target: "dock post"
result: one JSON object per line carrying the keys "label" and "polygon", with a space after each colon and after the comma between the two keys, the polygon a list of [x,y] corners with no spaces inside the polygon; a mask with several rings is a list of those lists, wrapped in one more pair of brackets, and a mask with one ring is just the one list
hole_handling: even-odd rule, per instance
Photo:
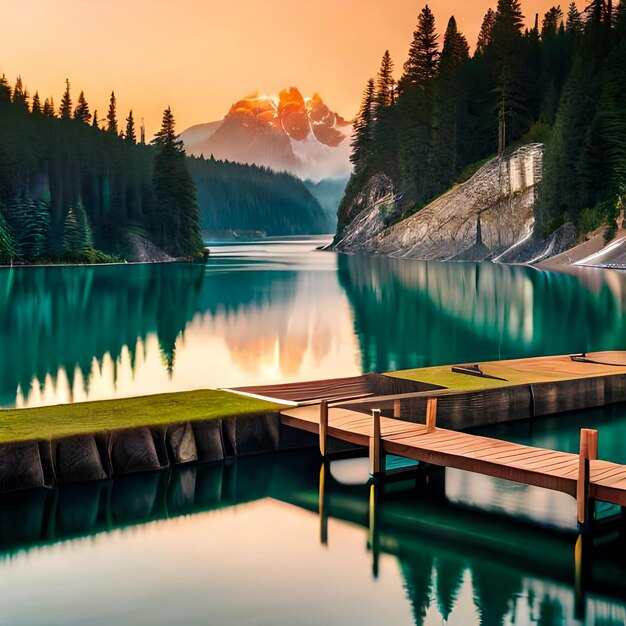
{"label": "dock post", "polygon": [[397,399],[393,401],[393,417],[397,419],[401,419],[401,400]]}
{"label": "dock post", "polygon": [[370,459],[370,475],[375,476],[380,475],[384,469],[384,453],[382,449],[381,432],[381,413],[380,409],[372,409],[372,420],[373,424],[372,429],[372,435],[370,439],[369,457]]}
{"label": "dock post", "polygon": [[320,404],[320,412],[319,435],[319,442],[320,452],[323,458],[327,456],[327,448],[328,426],[328,400],[322,400]]}
{"label": "dock post", "polygon": [[594,506],[594,502],[589,496],[590,470],[590,461],[598,459],[598,430],[582,429],[580,439],[579,468],[577,486],[578,522],[579,529],[581,533],[585,534],[589,532],[595,516]]}
{"label": "dock post", "polygon": [[437,408],[437,398],[428,398],[427,402],[426,415],[426,422],[427,432],[433,432],[436,426]]}

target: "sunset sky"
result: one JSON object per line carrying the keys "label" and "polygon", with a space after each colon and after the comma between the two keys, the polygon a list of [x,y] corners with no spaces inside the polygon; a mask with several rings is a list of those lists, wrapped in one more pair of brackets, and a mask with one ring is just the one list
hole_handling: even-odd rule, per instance
{"label": "sunset sky", "polygon": [[[310,3],[297,0],[184,0],[101,0],[93,3],[82,0],[0,0],[3,27],[0,42],[0,74],[5,73],[12,84],[20,73],[32,94],[37,88],[42,97],[53,95],[58,107],[66,76],[72,83],[74,102],[83,88],[92,109],[97,108],[100,118],[105,114],[110,90],[115,89],[120,119],[133,107],[137,120],[144,116],[149,136],[157,129],[163,108],[170,104],[177,119],[179,132],[193,124],[222,118],[235,100],[255,92],[274,93],[290,85],[298,86],[305,96],[317,90],[332,109],[349,118],[356,113],[365,81],[376,73],[383,52],[388,47],[400,73],[423,0],[316,0]],[[498,0],[431,0],[430,5],[437,19],[438,32],[442,33],[452,13],[473,46],[485,11]],[[549,0],[523,0],[522,4],[529,22],[555,3]]]}

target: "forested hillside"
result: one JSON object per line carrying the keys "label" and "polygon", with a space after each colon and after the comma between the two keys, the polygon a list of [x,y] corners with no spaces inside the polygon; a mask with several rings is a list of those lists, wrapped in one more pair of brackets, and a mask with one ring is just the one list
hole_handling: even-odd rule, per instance
{"label": "forested hillside", "polygon": [[626,5],[608,0],[592,0],[581,12],[573,2],[565,13],[557,6],[535,19],[533,28],[526,28],[520,0],[498,0],[496,9],[487,11],[473,54],[454,17],[450,18],[442,38],[428,5],[421,11],[412,43],[400,79],[395,81],[394,64],[388,52],[384,56],[377,77],[368,81],[355,128],[352,159],[355,169],[339,211],[338,238],[354,216],[350,213],[357,195],[375,175],[387,175],[400,193],[402,215],[412,214],[460,180],[465,180],[487,157],[501,155],[522,144],[539,141],[546,143],[545,170],[536,208],[536,235],[550,231],[569,220],[584,232],[607,220],[614,230],[626,188]]}
{"label": "forested hillside", "polygon": [[202,158],[190,157],[188,161],[188,166],[197,188],[200,210],[201,229],[216,231],[237,230],[262,231],[269,235],[317,234],[331,232],[331,222],[324,213],[319,203],[312,195],[301,180],[287,173],[277,173],[263,167]]}
{"label": "forested hillside", "polygon": [[0,80],[0,255],[3,261],[28,262],[40,260],[103,261],[112,259],[109,255],[123,256],[127,248],[126,234],[133,231],[146,236],[172,256],[193,259],[202,257],[203,249],[199,235],[195,188],[186,169],[184,153],[174,131],[174,120],[169,109],[164,114],[163,126],[155,138],[153,146],[145,146],[143,128],[139,145],[132,110],[123,124],[118,121],[115,95],[111,94],[109,109],[103,125],[96,114],[92,114],[82,91],[74,107],[68,81],[58,113],[51,98],[42,103],[38,93],[31,99],[20,78],[12,89],[4,76]]}

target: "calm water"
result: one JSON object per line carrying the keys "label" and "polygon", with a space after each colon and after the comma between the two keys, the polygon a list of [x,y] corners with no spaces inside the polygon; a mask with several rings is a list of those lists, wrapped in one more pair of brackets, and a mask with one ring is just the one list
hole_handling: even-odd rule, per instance
{"label": "calm water", "polygon": [[[575,592],[575,502],[567,496],[454,471],[434,476],[428,485],[401,485],[373,494],[367,484],[367,460],[335,461],[322,477],[315,452],[260,457],[223,465],[195,467],[0,498],[0,624],[243,625],[395,624],[482,626],[626,625],[626,543],[614,543],[599,548],[582,594]],[[413,263],[381,258],[341,257],[311,250],[322,241],[288,241],[216,248],[207,267],[181,265],[3,270],[0,274],[0,387],[4,406],[58,402],[188,388],[300,380],[441,363],[624,347],[624,274],[587,270],[569,275],[490,265]],[[626,408],[616,407],[487,431],[491,435],[564,450],[576,450],[580,426],[599,426],[601,457],[626,463]]]}
{"label": "calm water", "polygon": [[314,249],[328,239],[277,240],[245,245],[213,246],[208,265],[117,266],[93,268],[21,268],[0,270],[0,406],[48,404],[205,387],[220,387],[303,380],[446,363],[626,347],[626,274],[588,269],[569,275],[544,272],[534,269],[493,265],[420,263],[383,258],[339,256]]}

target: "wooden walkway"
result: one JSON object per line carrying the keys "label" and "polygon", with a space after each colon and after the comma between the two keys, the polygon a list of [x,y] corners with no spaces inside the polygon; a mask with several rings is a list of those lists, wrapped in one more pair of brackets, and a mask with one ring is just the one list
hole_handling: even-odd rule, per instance
{"label": "wooden walkway", "polygon": [[527,446],[475,435],[434,427],[434,415],[429,418],[430,426],[383,417],[376,410],[374,417],[344,408],[328,408],[323,405],[299,407],[282,411],[282,424],[313,433],[320,433],[320,446],[324,455],[326,446],[325,435],[353,444],[370,447],[370,458],[376,455],[377,441],[377,419],[380,425],[379,454],[387,453],[439,466],[458,469],[566,493],[579,499],[579,523],[588,523],[589,502],[594,499],[626,507],[626,466],[597,459],[597,431],[583,431],[583,448],[580,455]]}

